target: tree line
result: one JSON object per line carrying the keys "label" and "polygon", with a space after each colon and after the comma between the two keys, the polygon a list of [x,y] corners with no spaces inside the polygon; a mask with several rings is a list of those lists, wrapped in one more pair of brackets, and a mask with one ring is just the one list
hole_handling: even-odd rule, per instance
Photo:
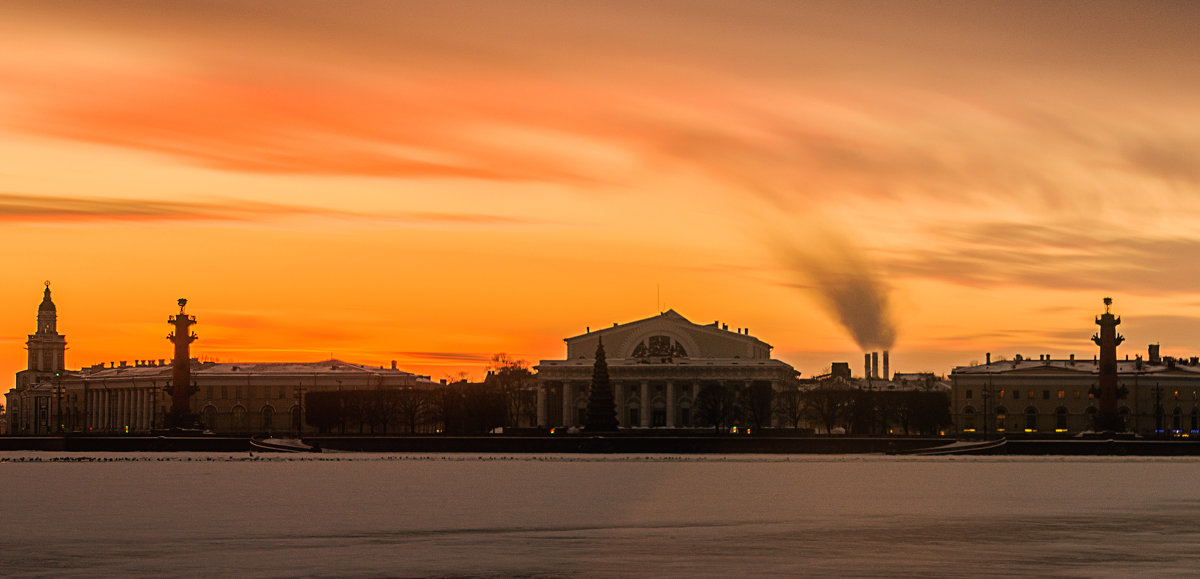
{"label": "tree line", "polygon": [[436,388],[380,388],[365,390],[322,391],[306,393],[304,413],[306,423],[324,433],[353,434],[396,434],[441,433],[456,435],[484,434],[501,427],[536,426],[536,393],[533,389],[534,377],[525,362],[499,354],[493,357],[493,366],[481,384],[462,381],[443,385]]}
{"label": "tree line", "polygon": [[712,427],[719,433],[737,426],[758,430],[771,426],[772,422],[791,428],[799,428],[806,423],[813,426],[815,430],[829,433],[840,427],[848,434],[870,436],[890,434],[910,434],[933,435],[951,424],[949,395],[945,392],[913,390],[900,391],[861,389],[842,383],[823,382],[812,388],[775,392],[768,382],[755,382],[748,386],[736,387],[720,384],[709,384],[700,389],[694,404],[696,425]]}

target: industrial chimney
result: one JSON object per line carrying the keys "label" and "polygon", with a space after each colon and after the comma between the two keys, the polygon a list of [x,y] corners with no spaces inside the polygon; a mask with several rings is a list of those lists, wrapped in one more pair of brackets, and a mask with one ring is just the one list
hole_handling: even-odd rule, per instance
{"label": "industrial chimney", "polygon": [[1158,344],[1150,344],[1148,347],[1148,362],[1152,364],[1161,364],[1160,345]]}
{"label": "industrial chimney", "polygon": [[871,352],[871,370],[870,377],[874,379],[879,378],[879,359],[878,352]]}
{"label": "industrial chimney", "polygon": [[864,353],[864,378],[868,380],[871,376],[871,353]]}
{"label": "industrial chimney", "polygon": [[883,375],[880,377],[885,380],[890,380],[889,367],[889,350],[884,350],[882,354],[882,361]]}

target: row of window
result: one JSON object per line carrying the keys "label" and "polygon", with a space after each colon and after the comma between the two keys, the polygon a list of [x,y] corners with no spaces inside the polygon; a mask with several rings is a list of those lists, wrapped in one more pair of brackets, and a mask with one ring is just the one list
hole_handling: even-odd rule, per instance
{"label": "row of window", "polygon": [[[1013,399],[1021,399],[1024,392],[1026,399],[1036,399],[1036,390],[1024,390],[1014,389],[1010,391],[1003,389],[997,390],[996,399],[1003,399],[1010,397]],[[1044,400],[1051,400],[1052,390],[1041,390],[1041,398]],[[1067,395],[1067,390],[1057,390],[1057,397],[1060,401],[1066,399]],[[965,399],[973,399],[973,389],[965,389],[964,393]],[[1191,396],[1193,400],[1200,400],[1200,391],[1196,390],[1191,390]],[[1079,390],[1073,390],[1072,399],[1081,399],[1083,393]],[[1173,396],[1178,401],[1181,397],[1181,390],[1173,390]],[[1095,395],[1089,392],[1087,395],[1089,399],[1094,399]]]}
{"label": "row of window", "polygon": [[[1031,406],[1024,411],[1026,432],[1038,432],[1038,410]],[[1064,407],[1059,407],[1054,411],[1055,421],[1055,430],[1064,433],[1067,429],[1068,410]],[[966,406],[963,411],[963,431],[975,432],[975,424],[976,410],[970,406]],[[1006,430],[1007,409],[1000,407],[995,411],[996,431],[1001,433]],[[1172,430],[1177,432],[1182,431],[1184,412],[1177,406],[1172,413]],[[1190,413],[1190,432],[1200,432],[1200,409],[1193,408]],[[1157,431],[1164,431],[1165,413],[1160,405],[1155,412],[1155,427]],[[1119,412],[1127,420],[1130,413],[1128,407],[1122,407]],[[1096,413],[1095,407],[1089,407],[1086,411],[1089,416]]]}
{"label": "row of window", "polygon": [[[224,385],[217,387],[209,385],[206,392],[208,400],[222,400],[231,399],[229,395],[231,391],[230,386]],[[258,389],[246,386],[244,391],[242,386],[233,386],[232,391],[233,395],[232,399],[237,400],[243,399],[243,391],[247,394],[246,399],[252,399],[256,398],[255,394]],[[277,386],[275,399],[295,398],[295,388],[290,388],[286,386]],[[261,387],[261,398],[270,398],[271,389],[268,385]],[[219,393],[219,397],[214,396]]]}
{"label": "row of window", "polygon": [[[1024,390],[1014,389],[1010,391],[1003,389],[999,389],[996,394],[996,399],[1001,399],[1010,398],[1016,400],[1021,399],[1023,393],[1026,399],[1035,399],[1037,396],[1036,390]],[[1041,399],[1048,400],[1052,397],[1052,390],[1041,390]],[[1057,390],[1057,399],[1064,400],[1067,398],[1067,390]],[[1077,400],[1082,398],[1083,392],[1079,390],[1073,390],[1072,398]],[[973,390],[967,388],[964,393],[966,399],[973,399]],[[1093,399],[1095,394],[1089,393],[1087,395],[1088,399]]]}

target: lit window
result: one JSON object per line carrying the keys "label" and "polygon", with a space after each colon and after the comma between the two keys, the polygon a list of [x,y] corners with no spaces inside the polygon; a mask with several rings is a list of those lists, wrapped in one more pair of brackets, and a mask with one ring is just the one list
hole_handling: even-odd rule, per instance
{"label": "lit window", "polygon": [[1081,391],[1077,390],[1075,390],[1073,394],[1073,398],[1076,399],[1080,399],[1081,397]]}
{"label": "lit window", "polygon": [[[1027,394],[1027,398],[1030,399],[1034,399],[1035,397],[1035,393],[1033,390],[1029,390]],[[1047,398],[1048,396],[1048,391],[1047,393]]]}
{"label": "lit window", "polygon": [[1062,390],[1058,391],[1058,399],[1063,401],[1066,397],[1066,392],[1065,390]]}
{"label": "lit window", "polygon": [[1005,397],[1005,392],[1007,392],[1003,389],[1002,388],[999,392],[998,396],[1001,400],[1002,399]]}

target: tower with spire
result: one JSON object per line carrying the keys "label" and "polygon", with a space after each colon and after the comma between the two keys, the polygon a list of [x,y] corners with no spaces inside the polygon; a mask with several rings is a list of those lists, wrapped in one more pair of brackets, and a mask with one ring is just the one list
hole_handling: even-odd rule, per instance
{"label": "tower with spire", "polygon": [[38,308],[36,333],[29,335],[27,343],[28,357],[27,369],[32,372],[50,374],[61,372],[65,369],[65,354],[66,344],[65,337],[57,332],[57,314],[55,305],[51,298],[50,282],[46,280],[43,300]]}

